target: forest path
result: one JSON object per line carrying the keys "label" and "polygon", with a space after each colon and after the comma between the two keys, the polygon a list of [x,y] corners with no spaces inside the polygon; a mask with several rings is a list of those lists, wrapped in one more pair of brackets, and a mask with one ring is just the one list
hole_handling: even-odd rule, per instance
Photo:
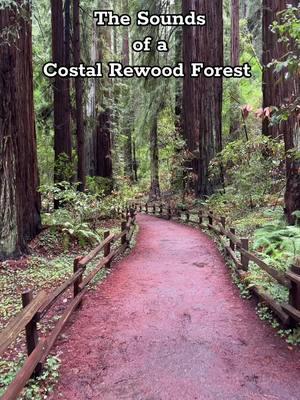
{"label": "forest path", "polygon": [[251,302],[242,300],[236,287],[232,284],[228,270],[216,246],[207,235],[193,228],[147,216],[139,215],[138,220],[140,228],[136,246],[129,256],[117,265],[105,281],[84,300],[84,306],[66,332],[69,337],[60,343],[62,364],[60,381],[51,399],[60,400],[211,400],[278,399],[287,400],[299,399],[300,383],[300,351],[290,350],[285,342],[276,336],[273,330],[258,319]]}

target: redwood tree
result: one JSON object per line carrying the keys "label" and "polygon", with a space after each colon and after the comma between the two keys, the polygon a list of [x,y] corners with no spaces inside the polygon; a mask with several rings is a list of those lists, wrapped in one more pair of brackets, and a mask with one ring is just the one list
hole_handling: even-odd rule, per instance
{"label": "redwood tree", "polygon": [[158,112],[153,120],[151,129],[150,130],[150,156],[151,178],[150,195],[150,199],[157,200],[160,198],[161,194],[160,188],[159,173],[159,161],[158,138]]}
{"label": "redwood tree", "polygon": [[[112,115],[111,102],[112,92],[111,88],[112,84],[111,80],[105,77],[101,83],[101,93],[99,87],[99,92],[97,98],[97,103],[96,107],[99,111],[97,117],[95,157],[96,165],[95,175],[112,180],[113,175],[112,160]],[[106,53],[110,53],[112,45],[111,35],[111,31],[110,27],[98,27],[97,30],[100,39],[97,43],[98,47],[98,60],[105,64],[106,58]],[[109,4],[105,1],[103,6],[108,8]]]}
{"label": "redwood tree", "polygon": [[[183,36],[182,40],[183,50],[183,59],[185,67],[185,77],[183,83],[182,113],[182,120],[183,134],[186,141],[187,148],[190,153],[191,157],[193,152],[195,151],[197,139],[197,126],[196,103],[196,92],[195,94],[196,86],[196,80],[190,77],[190,64],[194,61],[196,61],[195,46],[195,28],[190,26],[185,25],[183,28]],[[187,15],[190,11],[194,9],[194,0],[182,0],[182,11],[183,15]]]}
{"label": "redwood tree", "polygon": [[[231,0],[231,65],[235,66],[240,64],[240,0]],[[234,81],[231,84],[230,97],[231,95],[230,101],[232,105],[231,107],[230,124],[230,133],[232,140],[238,137],[239,130],[240,126],[240,121],[239,98],[240,98],[239,87],[240,82]],[[238,108],[238,112],[236,111]]]}
{"label": "redwood tree", "polygon": [[[83,104],[83,83],[82,78],[79,77],[75,79],[75,86],[76,108],[75,114],[76,122],[77,148],[77,176],[79,183],[79,190],[82,191],[85,189],[86,180],[85,161],[85,140],[84,127]],[[81,62],[81,42],[80,15],[80,0],[73,0],[73,42],[74,64],[78,66]]]}
{"label": "redwood tree", "polygon": [[[263,56],[264,72],[263,81],[264,107],[272,107],[281,108],[286,106],[300,97],[299,76],[290,76],[285,80],[287,71],[283,69],[281,72],[275,72],[274,67],[267,66],[270,62],[276,59],[282,62],[291,54],[299,58],[299,52],[295,44],[290,37],[287,43],[279,38],[277,31],[275,34],[270,28],[271,24],[276,20],[280,21],[280,16],[279,12],[287,9],[288,5],[298,7],[298,0],[264,0],[263,5]],[[300,130],[299,119],[295,112],[291,112],[289,117],[277,124],[271,125],[269,119],[264,119],[263,133],[275,138],[279,138],[284,140],[286,153],[286,181],[285,204],[285,212],[288,223],[294,224],[296,220],[294,212],[300,210],[300,163],[297,154],[300,150],[299,145]]]}
{"label": "redwood tree", "polygon": [[[213,181],[209,179],[209,165],[212,160],[222,149],[222,105],[223,83],[222,78],[214,78],[208,79],[201,74],[197,82],[196,89],[197,102],[198,136],[198,178],[196,188],[196,194],[199,196],[204,196],[212,194],[216,186],[221,183],[221,175]],[[197,59],[202,61],[206,65],[224,65],[223,32],[223,0],[204,0],[200,2],[196,2],[196,9],[199,14],[206,14],[207,18],[207,26],[196,29],[196,53]]]}
{"label": "redwood tree", "polygon": [[[72,144],[68,110],[69,106],[68,99],[68,80],[57,76],[54,81],[53,87],[54,93],[54,140],[55,162],[55,169],[54,173],[55,177],[55,182],[59,182],[66,179],[65,172],[65,165],[71,160],[72,150]],[[51,0],[52,35],[52,56],[53,62],[57,63],[60,66],[65,65],[66,61],[65,54],[66,47],[65,40],[63,4],[63,0]]]}
{"label": "redwood tree", "polygon": [[[124,151],[124,159],[125,167],[124,169],[125,175],[131,182],[134,180],[133,169],[133,162],[132,139],[132,129],[131,118],[126,117],[124,133],[125,138]],[[123,65],[128,66],[130,62],[129,39],[129,28],[124,26],[123,45]],[[129,9],[128,4],[128,0],[123,0],[123,5],[124,13],[128,15]],[[131,98],[130,87],[126,87],[126,94],[127,98]],[[133,102],[133,99],[129,100]]]}
{"label": "redwood tree", "polygon": [[[33,93],[32,51],[31,8],[30,2],[18,1],[13,6],[0,9],[0,33],[7,29],[12,33],[7,40],[0,37],[0,170],[0,258],[17,256],[26,250],[26,242],[31,239],[40,231],[40,197],[37,191],[38,185],[38,175],[34,116]],[[23,13],[19,13],[18,6],[22,7]]]}
{"label": "redwood tree", "polygon": [[[287,3],[291,3],[291,0],[263,0],[263,11],[262,15],[263,25],[263,55],[262,59],[263,67],[263,108],[280,107],[284,100],[286,90],[285,89],[286,82],[284,82],[284,72],[278,73],[270,65],[273,60],[282,58],[285,53],[285,47],[283,43],[279,41],[278,35],[271,30],[271,25],[277,18],[278,12],[287,8]],[[263,133],[268,136],[275,138],[281,135],[280,126],[275,124],[271,125],[268,118],[265,118],[263,122]]]}

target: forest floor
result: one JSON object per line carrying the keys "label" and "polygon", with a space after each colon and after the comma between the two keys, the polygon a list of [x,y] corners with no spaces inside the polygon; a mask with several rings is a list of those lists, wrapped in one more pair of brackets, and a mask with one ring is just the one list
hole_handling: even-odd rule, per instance
{"label": "forest floor", "polygon": [[104,282],[84,300],[83,307],[65,333],[65,338],[58,343],[62,362],[59,382],[50,400],[97,400],[190,400],[299,399],[300,350],[289,346],[270,326],[260,321],[251,302],[241,299],[239,291],[232,282],[225,263],[213,241],[204,233],[190,227],[146,216],[138,216],[139,230],[136,246],[130,255],[118,264]]}

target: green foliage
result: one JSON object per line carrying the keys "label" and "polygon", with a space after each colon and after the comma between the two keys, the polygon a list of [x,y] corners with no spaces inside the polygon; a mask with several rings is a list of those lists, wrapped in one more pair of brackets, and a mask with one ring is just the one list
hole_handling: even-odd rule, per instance
{"label": "green foliage", "polygon": [[102,196],[105,194],[110,194],[113,189],[113,183],[112,179],[101,177],[90,177],[88,176],[86,181],[87,187],[88,192]]}
{"label": "green foliage", "polygon": [[[263,250],[266,255],[272,258],[272,260],[277,261],[284,263],[284,262],[289,261],[291,264],[295,258],[300,252],[300,226],[287,226],[283,220],[281,221],[276,221],[275,223],[266,225],[260,228],[255,232],[254,241],[254,248],[257,249]],[[285,265],[288,266],[289,264]]]}
{"label": "green foliage", "polygon": [[299,7],[288,7],[287,9],[279,13],[279,20],[273,22],[272,30],[279,36],[279,41],[284,43],[288,50],[282,59],[273,61],[273,65],[275,65],[275,71],[277,72],[286,71],[286,78],[293,76],[298,73],[299,69],[299,65],[300,35],[300,11]]}
{"label": "green foliage", "polygon": [[276,191],[280,185],[284,178],[281,168],[281,162],[283,155],[283,145],[279,142],[263,136],[253,136],[247,141],[239,140],[229,143],[211,164],[211,176],[214,177],[214,174],[218,174],[221,166],[225,172],[226,193],[222,195],[225,202],[229,202],[240,207],[248,207],[252,208],[263,205],[266,195]]}
{"label": "green foliage", "polygon": [[[58,380],[59,375],[58,371],[60,364],[59,358],[51,356],[47,360],[44,367],[42,374],[37,379],[29,381],[26,387],[23,391],[19,398],[21,400],[42,400],[46,398],[53,391],[54,387]],[[0,360],[0,396],[5,392],[5,388],[13,381],[18,371],[22,366],[25,360],[25,356],[19,353],[18,359],[15,361]]]}
{"label": "green foliage", "polygon": [[[279,42],[283,43],[286,49],[282,58],[273,61],[269,66],[273,66],[276,72],[284,74],[284,79],[288,80],[292,79],[299,80],[300,52],[300,7],[288,7],[287,9],[279,13],[279,17],[277,21],[274,22],[272,28],[273,32],[277,34],[279,38]],[[272,114],[271,123],[276,124],[288,120],[291,115],[298,115],[299,111],[300,100],[299,93],[295,96],[292,92],[290,97],[282,104],[280,108],[274,108],[275,112]]]}
{"label": "green foliage", "polygon": [[[92,231],[87,223],[74,224],[74,223],[70,221],[71,222],[66,222],[64,223],[62,228],[62,232],[64,235],[64,240],[68,243],[67,239],[68,237],[72,237],[78,240],[79,241],[79,245],[83,248],[88,244],[92,244],[101,241],[101,237],[96,233]],[[66,245],[66,248],[68,248],[68,245]]]}

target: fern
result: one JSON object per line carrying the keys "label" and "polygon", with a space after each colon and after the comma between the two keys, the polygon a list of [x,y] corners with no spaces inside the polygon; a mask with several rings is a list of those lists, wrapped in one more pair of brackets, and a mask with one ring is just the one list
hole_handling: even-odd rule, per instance
{"label": "fern", "polygon": [[300,252],[300,226],[288,226],[281,222],[270,224],[256,230],[254,238],[254,249],[259,249],[263,251],[267,256],[272,257],[276,261],[282,261],[287,260],[292,261]]}

